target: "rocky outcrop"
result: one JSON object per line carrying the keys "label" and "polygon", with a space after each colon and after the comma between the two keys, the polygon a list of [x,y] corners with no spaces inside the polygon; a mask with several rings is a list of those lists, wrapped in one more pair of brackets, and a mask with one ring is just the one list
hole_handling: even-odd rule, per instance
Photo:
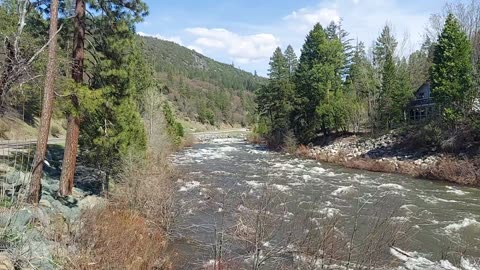
{"label": "rocky outcrop", "polygon": [[413,150],[400,147],[405,142],[406,137],[394,132],[375,138],[361,137],[355,135],[341,138],[325,146],[316,146],[310,147],[310,151],[309,155],[313,157],[320,156],[332,157],[337,156],[347,159],[362,158],[395,163],[398,161],[412,162],[410,163],[420,166],[424,165],[428,166],[438,161],[443,156],[434,149]]}
{"label": "rocky outcrop", "polygon": [[83,211],[106,206],[106,200],[78,188],[74,188],[73,194],[65,198],[61,198],[57,195],[59,184],[57,179],[46,177],[42,180],[42,197],[38,206],[24,204],[22,200],[28,187],[31,176],[29,173],[18,171],[11,168],[4,168],[6,173],[1,179],[0,184],[3,188],[5,196],[3,200],[6,207],[0,207],[0,229],[3,233],[3,238],[0,242],[0,260],[0,269],[15,269],[10,266],[15,265],[16,269],[58,269],[55,259],[60,251],[61,254],[63,248],[61,242],[71,237],[71,232],[77,229],[80,224],[79,220]]}

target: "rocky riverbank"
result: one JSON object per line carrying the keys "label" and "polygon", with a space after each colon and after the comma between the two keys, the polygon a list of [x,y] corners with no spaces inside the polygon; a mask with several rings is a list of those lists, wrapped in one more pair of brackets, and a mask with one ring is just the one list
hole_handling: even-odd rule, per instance
{"label": "rocky riverbank", "polygon": [[[3,237],[0,241],[0,269],[10,270],[17,269],[59,269],[60,258],[67,258],[69,254],[74,254],[76,247],[71,245],[72,232],[79,230],[81,225],[80,218],[84,211],[106,206],[107,202],[103,198],[93,195],[88,191],[78,188],[73,188],[73,194],[65,198],[59,198],[57,194],[59,187],[58,179],[54,177],[45,177],[42,181],[42,197],[38,207],[23,203],[32,174],[18,170],[5,164],[1,164],[2,176],[0,180],[2,189],[2,207],[0,207],[0,228]],[[52,169],[46,164],[47,169]]]}
{"label": "rocky riverbank", "polygon": [[480,186],[480,162],[478,157],[468,157],[464,154],[452,155],[442,153],[435,148],[416,148],[407,145],[408,138],[404,135],[394,132],[375,138],[354,135],[341,137],[328,142],[321,146],[302,146],[298,148],[297,154],[305,157],[336,164],[351,168],[367,170],[372,171],[404,174],[427,179],[447,181],[467,185]]}

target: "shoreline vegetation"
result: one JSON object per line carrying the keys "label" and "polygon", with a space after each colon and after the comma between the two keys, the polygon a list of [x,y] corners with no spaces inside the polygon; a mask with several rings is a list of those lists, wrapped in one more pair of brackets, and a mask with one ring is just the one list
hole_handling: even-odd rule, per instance
{"label": "shoreline vegetation", "polygon": [[[270,57],[269,79],[268,84],[258,89],[256,95],[258,117],[251,138],[254,142],[264,140],[268,147],[274,149],[284,149],[290,153],[351,168],[380,172],[397,173],[425,179],[440,180],[466,185],[480,186],[480,110],[479,105],[480,82],[478,78],[480,63],[477,56],[480,52],[477,36],[469,35],[467,24],[459,9],[447,6],[434,36],[426,34],[421,49],[414,52],[407,58],[401,56],[396,38],[390,25],[386,24],[381,33],[369,49],[360,41],[355,46],[341,22],[331,22],[328,26],[317,23],[306,37],[298,59],[290,45],[283,51],[279,46]],[[467,5],[461,4],[458,8],[473,9],[477,4]]]}
{"label": "shoreline vegetation", "polygon": [[[475,155],[445,153],[433,148],[426,150],[408,148],[404,146],[407,142],[406,137],[394,132],[374,138],[366,134],[349,134],[337,137],[322,145],[285,145],[280,151],[301,157],[342,166],[348,168],[376,172],[400,174],[422,179],[444,181],[469,186],[480,187],[480,158]],[[252,133],[247,136],[247,142],[268,146],[265,140]]]}

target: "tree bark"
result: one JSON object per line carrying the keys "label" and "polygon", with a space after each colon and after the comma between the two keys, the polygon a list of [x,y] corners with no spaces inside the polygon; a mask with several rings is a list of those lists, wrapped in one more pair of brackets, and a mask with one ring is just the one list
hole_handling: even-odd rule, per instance
{"label": "tree bark", "polygon": [[10,77],[13,70],[15,55],[14,47],[13,45],[7,37],[5,43],[6,55],[3,74],[2,75],[0,79],[0,107],[1,111],[3,111],[5,104],[5,99],[7,94],[10,87],[10,83],[11,79]]}
{"label": "tree bark", "polygon": [[33,204],[38,204],[41,194],[41,180],[43,173],[43,166],[48,140],[50,127],[50,123],[53,110],[54,92],[54,86],[56,74],[56,54],[57,40],[56,36],[58,25],[58,0],[52,0],[50,7],[50,22],[49,37],[51,41],[49,45],[47,69],[44,91],[42,110],[38,135],[35,155],[33,163],[33,169],[27,201]]}
{"label": "tree bark", "polygon": [[[59,190],[60,196],[66,196],[71,194],[74,184],[74,178],[78,148],[78,144],[80,129],[80,119],[78,115],[70,112],[68,116],[67,131],[64,156]],[[76,0],[74,23],[75,27],[73,45],[73,52],[72,56],[73,60],[72,67],[72,77],[75,82],[79,84],[83,83],[84,65],[84,45],[86,28],[85,23],[85,4],[84,0]],[[79,103],[77,98],[74,93],[71,97],[71,101],[75,109],[78,111],[79,107]]]}

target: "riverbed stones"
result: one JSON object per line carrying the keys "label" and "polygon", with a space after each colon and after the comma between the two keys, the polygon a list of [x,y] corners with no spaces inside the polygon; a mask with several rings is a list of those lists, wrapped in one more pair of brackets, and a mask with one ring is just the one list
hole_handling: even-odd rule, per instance
{"label": "riverbed stones", "polygon": [[6,252],[1,252],[0,255],[0,270],[14,270],[15,268],[13,262],[10,257],[9,254],[5,253]]}

